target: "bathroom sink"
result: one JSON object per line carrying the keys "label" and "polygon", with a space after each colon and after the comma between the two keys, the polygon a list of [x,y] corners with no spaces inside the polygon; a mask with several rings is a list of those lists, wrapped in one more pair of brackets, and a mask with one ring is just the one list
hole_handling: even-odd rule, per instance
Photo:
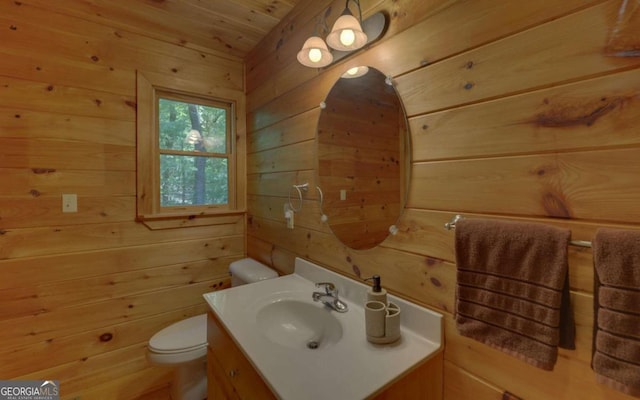
{"label": "bathroom sink", "polygon": [[[441,349],[442,321],[441,315],[390,294],[388,298],[402,309],[401,338],[392,344],[382,345],[371,343],[366,339],[364,303],[368,286],[297,257],[293,274],[205,294],[204,297],[221,325],[229,334],[276,397],[285,400],[365,399],[371,396],[429,358]],[[317,282],[333,282],[339,293],[339,297],[348,307],[348,311],[341,313],[313,300]]]}
{"label": "bathroom sink", "polygon": [[259,309],[256,315],[258,330],[271,341],[280,345],[297,349],[322,349],[339,341],[343,333],[340,321],[335,317],[335,313],[321,304],[294,300],[282,300],[267,304]]}

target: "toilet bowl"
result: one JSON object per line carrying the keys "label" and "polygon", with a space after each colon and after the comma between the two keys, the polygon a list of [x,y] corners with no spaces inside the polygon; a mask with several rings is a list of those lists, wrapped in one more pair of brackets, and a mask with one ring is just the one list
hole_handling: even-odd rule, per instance
{"label": "toilet bowl", "polygon": [[206,314],[202,314],[179,321],[159,331],[149,340],[147,358],[151,364],[175,368],[171,391],[171,398],[177,400],[181,399],[188,400],[201,400],[207,397],[206,364],[207,345],[206,338]]}
{"label": "toilet bowl", "polygon": [[[206,366],[207,344],[206,338],[207,314],[202,314],[179,321],[157,332],[149,341],[148,345],[147,358],[151,364],[174,368],[174,376],[171,388],[171,400],[201,400],[207,398],[207,383]],[[261,280],[273,278],[278,276],[276,272],[265,265],[249,258],[245,258],[231,263],[229,269],[232,276],[232,286],[253,283]]]}

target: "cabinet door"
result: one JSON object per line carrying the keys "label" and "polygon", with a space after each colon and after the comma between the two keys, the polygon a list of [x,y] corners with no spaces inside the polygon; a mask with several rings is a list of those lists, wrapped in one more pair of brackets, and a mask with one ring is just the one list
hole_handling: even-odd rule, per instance
{"label": "cabinet door", "polygon": [[443,397],[443,369],[444,351],[439,351],[428,360],[404,376],[380,393],[372,397],[373,400],[394,400],[398,399],[441,400]]}
{"label": "cabinet door", "polygon": [[207,363],[208,377],[207,400],[239,400],[238,396],[235,392],[235,390],[224,369],[209,346],[208,351]]}
{"label": "cabinet door", "polygon": [[[276,398],[259,375],[212,313],[209,313],[207,332],[209,346],[213,360],[212,367],[217,371],[213,371],[213,377],[218,380],[226,380],[232,387],[234,395],[227,398],[234,398],[252,400],[270,400]],[[220,391],[224,393],[230,389],[223,383]]]}

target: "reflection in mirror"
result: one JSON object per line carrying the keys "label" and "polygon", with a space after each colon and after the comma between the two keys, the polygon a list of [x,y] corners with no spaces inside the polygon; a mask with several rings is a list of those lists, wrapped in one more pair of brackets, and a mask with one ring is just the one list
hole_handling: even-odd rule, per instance
{"label": "reflection in mirror", "polygon": [[349,70],[335,83],[325,101],[326,106],[321,112],[318,125],[318,182],[324,193],[323,211],[334,234],[346,245],[354,249],[370,249],[381,243],[389,233],[389,228],[396,223],[404,207],[409,171],[409,144],[407,122],[403,107],[394,87],[386,84],[384,75],[375,68]]}

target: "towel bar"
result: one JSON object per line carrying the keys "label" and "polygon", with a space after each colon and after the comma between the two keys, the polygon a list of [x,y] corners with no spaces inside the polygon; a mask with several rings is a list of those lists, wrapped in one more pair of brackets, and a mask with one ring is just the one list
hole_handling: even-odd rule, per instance
{"label": "towel bar", "polygon": [[[445,229],[450,230],[455,229],[455,227],[456,223],[464,218],[463,216],[458,214],[453,217],[452,220],[444,225]],[[577,240],[572,240],[569,244],[574,246],[581,247],[591,248],[593,244],[589,241]]]}

